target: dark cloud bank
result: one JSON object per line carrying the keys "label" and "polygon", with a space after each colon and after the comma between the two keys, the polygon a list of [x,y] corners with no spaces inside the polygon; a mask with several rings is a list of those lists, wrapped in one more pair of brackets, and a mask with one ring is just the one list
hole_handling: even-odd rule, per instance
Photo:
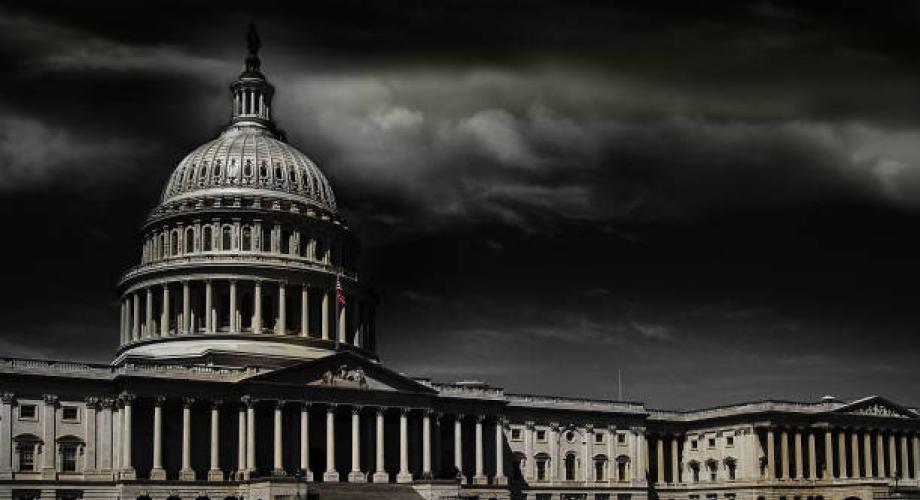
{"label": "dark cloud bank", "polygon": [[6,216],[0,350],[10,355],[107,360],[114,345],[118,309],[112,285],[139,254],[135,232],[173,167],[189,149],[213,136],[227,117],[227,85],[240,69],[245,24],[255,19],[264,40],[263,68],[278,88],[276,117],[291,141],[316,160],[333,181],[343,209],[366,244],[365,269],[381,293],[381,355],[394,368],[439,379],[480,378],[509,389],[613,398],[618,368],[623,371],[627,397],[671,408],[759,398],[815,398],[827,392],[843,397],[881,393],[909,404],[920,403],[910,389],[920,372],[917,353],[920,204],[920,79],[915,35],[920,11],[909,3],[874,3],[863,7],[753,3],[603,7],[573,2],[313,2],[297,5],[160,4],[156,5],[48,4],[0,6],[0,206]]}

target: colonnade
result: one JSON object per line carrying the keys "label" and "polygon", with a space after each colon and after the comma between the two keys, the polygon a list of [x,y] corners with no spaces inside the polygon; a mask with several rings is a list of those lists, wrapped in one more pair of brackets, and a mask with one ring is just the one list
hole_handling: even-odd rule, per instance
{"label": "colonnade", "polygon": [[[324,482],[364,482],[387,483],[392,479],[386,469],[385,456],[384,422],[390,408],[381,406],[370,408],[374,417],[375,437],[373,470],[362,470],[361,417],[365,412],[365,407],[358,405],[341,405],[334,403],[313,403],[306,401],[265,401],[273,405],[272,420],[272,475],[281,476],[295,466],[307,481],[314,481],[314,473],[310,463],[310,424],[313,406],[321,406],[325,414],[325,443],[326,467],[320,476]],[[399,468],[394,480],[399,483],[407,483],[417,479],[431,479],[433,455],[432,423],[442,417],[431,409],[413,409],[401,407],[397,409],[399,421]],[[238,460],[233,475],[238,481],[253,478],[259,470],[268,468],[266,464],[257,464],[256,418],[256,407],[261,401],[246,396],[238,408]],[[507,484],[507,479],[504,474],[504,430],[508,423],[500,418],[495,419],[495,467],[490,476],[485,471],[483,434],[486,416],[480,415],[475,418],[475,476],[471,479],[478,484]],[[343,479],[336,467],[336,413],[342,406],[349,409],[351,417],[351,469]],[[199,480],[191,464],[192,448],[192,410],[195,400],[191,398],[182,398],[181,466],[178,477],[182,480]],[[221,442],[219,434],[222,401],[210,401],[210,441],[208,480],[223,480],[227,464],[220,464],[220,450]],[[163,428],[165,398],[157,398],[155,402],[152,435],[153,442],[151,480],[165,480],[167,476],[163,460],[164,433]],[[299,413],[299,460],[297,464],[285,463],[282,451],[284,440],[292,438],[285,435],[282,414],[284,406],[297,406]],[[409,419],[421,417],[421,470],[410,472],[409,449]],[[462,443],[462,413],[454,416],[455,442]],[[124,435],[131,435],[131,415],[129,411],[123,415]],[[461,444],[455,451],[454,467],[463,471]],[[131,443],[122,441],[126,466],[130,467]]]}
{"label": "colonnade", "polygon": [[[372,307],[355,297],[346,298],[346,303],[336,308],[334,287],[317,288],[304,284],[294,285],[279,281],[233,279],[216,280],[186,280],[166,282],[136,289],[123,297],[121,308],[121,344],[145,339],[194,334],[239,333],[289,335],[326,340],[336,340],[359,347],[371,347],[374,323]],[[317,309],[314,301],[318,301],[319,320],[311,320],[311,312]],[[318,325],[319,332],[311,331],[312,325]]]}
{"label": "colonnade", "polygon": [[920,435],[917,431],[859,428],[832,428],[768,427],[763,432],[765,442],[763,476],[768,479],[794,480],[798,479],[817,480],[878,478],[901,479],[920,479]]}

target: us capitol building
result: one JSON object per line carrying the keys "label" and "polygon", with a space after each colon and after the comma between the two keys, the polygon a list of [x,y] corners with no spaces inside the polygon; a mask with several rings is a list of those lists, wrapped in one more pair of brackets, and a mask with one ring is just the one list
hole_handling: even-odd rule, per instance
{"label": "us capitol building", "polygon": [[118,285],[121,300],[120,345],[111,364],[0,358],[0,500],[64,499],[183,500],[407,499],[650,500],[873,500],[917,496],[920,491],[920,413],[875,395],[848,402],[828,397],[813,402],[761,401],[690,411],[659,411],[634,402],[512,394],[480,382],[437,383],[400,374],[377,359],[376,297],[355,272],[360,244],[338,212],[333,189],[316,164],[284,139],[272,120],[273,88],[260,71],[259,40],[252,31],[244,71],[231,85],[232,119],[219,136],[194,150],[177,165],[143,228],[139,264],[125,272]]}

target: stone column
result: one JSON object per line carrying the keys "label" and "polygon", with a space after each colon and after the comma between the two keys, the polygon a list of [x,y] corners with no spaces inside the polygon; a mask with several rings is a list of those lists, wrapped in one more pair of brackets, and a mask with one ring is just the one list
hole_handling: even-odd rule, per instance
{"label": "stone column", "polygon": [[900,438],[900,448],[901,452],[900,461],[901,466],[899,470],[902,479],[910,479],[909,465],[909,461],[908,440],[906,433],[901,433]]}
{"label": "stone column", "polygon": [[863,430],[863,460],[865,468],[865,473],[863,477],[869,478],[873,477],[874,472],[873,467],[873,463],[871,439],[871,431],[867,430]]}
{"label": "stone column", "polygon": [[913,479],[920,479],[920,435],[915,433],[912,437],[913,470]]}
{"label": "stone column", "polygon": [[113,410],[111,430],[112,434],[111,457],[111,468],[113,475],[113,479],[118,479],[121,467],[122,452],[121,437],[123,429],[123,414],[121,411],[121,402],[117,397],[113,402]]}
{"label": "stone column", "polygon": [[524,434],[525,460],[525,469],[523,472],[525,481],[533,481],[535,478],[535,470],[533,445],[534,437],[534,427],[535,423],[532,421],[527,421],[525,424]]}
{"label": "stone column", "polygon": [[373,475],[373,483],[385,483],[389,482],[389,475],[385,470],[384,427],[384,414],[386,410],[384,407],[378,407],[376,411],[376,424],[375,471]]}
{"label": "stone column", "polygon": [[458,472],[461,482],[467,482],[463,476],[462,453],[462,426],[463,414],[458,414],[455,416],[454,427],[454,465]]}
{"label": "stone column", "polygon": [[[679,457],[679,449],[678,436],[673,436],[670,438],[671,448],[671,461],[672,483],[676,484],[680,482]],[[612,464],[615,457],[608,457],[608,464]]]}
{"label": "stone column", "polygon": [[326,470],[324,474],[324,482],[337,482],[341,479],[335,467],[335,447],[334,430],[335,404],[328,404],[326,415]]}
{"label": "stone column", "polygon": [[482,423],[484,419],[484,415],[476,415],[475,432],[475,475],[473,479],[474,484],[487,484],[488,480],[484,473],[483,448],[483,432]]}
{"label": "stone column", "polygon": [[170,303],[169,286],[167,282],[162,285],[163,289],[162,298],[161,325],[161,336],[165,337],[169,335],[170,317]]}
{"label": "stone column", "polygon": [[275,476],[283,476],[284,472],[282,450],[283,442],[282,413],[284,401],[275,401],[274,407],[273,430],[273,469],[272,474]]}
{"label": "stone column", "polygon": [[842,429],[837,433],[838,449],[838,464],[839,472],[838,477],[844,479],[848,478],[847,467],[846,440],[846,432]]}
{"label": "stone column", "polygon": [[[84,474],[91,475],[96,472],[97,465],[96,448],[97,436],[96,413],[99,400],[94,397],[87,397],[85,401],[84,428],[85,436],[84,465],[83,469]],[[0,450],[3,450],[0,460],[0,478],[3,478],[3,458],[9,459],[9,448],[4,447],[4,438],[0,429]],[[3,419],[8,418],[6,412],[0,410],[0,424],[2,424]]]}
{"label": "stone column", "polygon": [[281,335],[285,335],[287,331],[286,324],[287,326],[286,317],[286,284],[283,282],[278,282],[278,315],[276,329],[276,334]]}
{"label": "stone column", "polygon": [[127,300],[123,298],[120,302],[120,344],[123,344],[127,342],[127,324],[128,320],[127,315]]}
{"label": "stone column", "polygon": [[809,465],[808,479],[813,480],[817,480],[818,476],[817,471],[816,439],[815,434],[813,430],[808,430],[808,443]]}
{"label": "stone column", "polygon": [[348,477],[348,482],[366,482],[366,476],[361,470],[360,430],[360,420],[361,406],[353,406],[352,411],[351,442],[352,448],[351,452],[352,464],[351,470]]}
{"label": "stone column", "polygon": [[141,336],[140,327],[140,299],[139,294],[136,292],[131,294],[132,300],[132,309],[131,313],[132,321],[131,340],[139,340]]}
{"label": "stone column", "polygon": [[100,469],[108,473],[112,472],[113,457],[112,453],[113,449],[113,422],[114,400],[109,398],[105,398],[102,403],[103,410],[102,435],[101,433],[100,448],[101,453],[100,460]]}
{"label": "stone column", "polygon": [[789,438],[787,429],[783,428],[780,433],[780,446],[781,468],[781,479],[786,480],[790,480],[790,465]]}
{"label": "stone column", "polygon": [[247,409],[245,403],[238,408],[238,462],[236,474],[237,479],[243,479],[247,473],[247,416]]}
{"label": "stone column", "polygon": [[[656,436],[656,454],[657,464],[656,471],[657,475],[656,482],[658,484],[665,484],[665,468],[664,455],[663,438],[660,436]],[[585,468],[588,465],[586,459]]]}
{"label": "stone column", "polygon": [[252,325],[252,333],[257,334],[262,333],[262,325],[263,321],[262,314],[262,285],[261,281],[257,280],[254,282],[253,301],[253,315],[251,323]]}
{"label": "stone column", "polygon": [[136,479],[136,474],[132,460],[133,453],[132,446],[133,403],[135,398],[134,394],[122,394],[122,400],[124,405],[123,414],[122,453],[122,469],[120,475],[121,479]]}
{"label": "stone column", "polygon": [[897,449],[896,440],[895,436],[894,431],[888,433],[888,446],[889,464],[888,477],[892,478],[896,477],[898,472],[897,465]]}
{"label": "stone column", "polygon": [[182,400],[182,438],[181,469],[179,475],[180,480],[189,481],[195,480],[195,473],[191,466],[191,408],[194,403],[194,398],[184,397]]}
{"label": "stone column", "polygon": [[216,329],[214,324],[213,301],[213,286],[211,281],[207,280],[205,283],[205,329],[207,333],[214,333]]}
{"label": "stone column", "polygon": [[234,333],[239,331],[239,326],[237,323],[237,314],[238,309],[237,304],[237,285],[236,280],[230,280],[229,284],[230,288],[229,307],[229,330]]}
{"label": "stone column", "polygon": [[555,422],[551,422],[549,425],[550,464],[549,473],[549,478],[551,482],[554,482],[558,476],[559,464],[558,453],[559,455],[558,446],[558,438],[559,424]]}
{"label": "stone column", "polygon": [[775,435],[773,429],[769,428],[766,434],[766,439],[767,469],[767,479],[773,481],[776,477],[775,448]]}
{"label": "stone column", "polygon": [[503,419],[499,418],[496,421],[495,425],[496,459],[496,471],[494,480],[494,484],[499,485],[504,485],[508,483],[507,477],[504,474],[504,428],[506,424]]}
{"label": "stone column", "polygon": [[14,394],[6,392],[0,394],[0,480],[5,480],[12,479],[12,422]]}
{"label": "stone column", "polygon": [[321,336],[322,340],[329,340],[329,290],[324,290],[321,303]]}
{"label": "stone column", "polygon": [[182,325],[181,327],[182,333],[187,334],[191,333],[191,309],[190,286],[189,281],[183,281],[183,308]]}
{"label": "stone column", "polygon": [[255,406],[257,401],[251,397],[247,397],[246,404],[246,439],[247,437],[246,450],[247,454],[246,465],[247,470],[246,477],[251,479],[252,473],[256,471],[256,440],[255,429],[256,425],[255,418]]}
{"label": "stone column", "polygon": [[881,478],[887,477],[887,474],[885,465],[884,442],[884,437],[882,432],[880,429],[876,434],[876,451],[877,473],[876,477]]}
{"label": "stone column", "polygon": [[156,333],[153,330],[153,324],[154,320],[153,315],[153,293],[151,288],[147,286],[146,290],[145,313],[145,337],[154,337]]}
{"label": "stone column", "polygon": [[412,475],[409,471],[408,458],[408,416],[409,408],[400,408],[400,467],[399,472],[397,475],[397,483],[408,483],[412,481]]}
{"label": "stone column", "polygon": [[347,322],[347,313],[348,303],[346,300],[346,303],[340,305],[337,322],[337,337],[340,343],[347,343],[347,330],[346,326]]}
{"label": "stone column", "polygon": [[216,400],[211,403],[210,434],[210,465],[208,473],[208,480],[213,481],[224,481],[224,476],[220,466],[220,407],[223,401]]}
{"label": "stone column", "polygon": [[307,285],[303,283],[301,291],[301,337],[310,337],[309,328],[309,294]]}
{"label": "stone column", "polygon": [[166,480],[165,471],[162,465],[162,408],[165,402],[165,398],[161,397],[155,398],[152,445],[153,450],[152,469],[150,478],[153,480]]}
{"label": "stone column", "polygon": [[430,422],[431,410],[424,410],[422,418],[422,479],[431,479],[432,475],[431,464],[431,427]]}
{"label": "stone column", "polygon": [[824,447],[825,451],[824,458],[825,456],[824,473],[823,478],[826,480],[831,480],[834,476],[834,462],[833,439],[831,430],[827,428],[824,433]]}
{"label": "stone column", "polygon": [[646,449],[647,445],[643,430],[639,429],[635,429],[633,430],[636,442],[635,454],[636,462],[634,471],[637,481],[646,481],[648,476],[647,455]]}
{"label": "stone column", "polygon": [[309,416],[310,402],[304,402],[301,406],[300,433],[300,467],[305,481],[313,481],[313,474],[310,468],[309,461]]}
{"label": "stone column", "polygon": [[861,472],[859,448],[859,440],[858,431],[854,430],[850,433],[851,443],[851,462],[852,472],[851,477],[856,478],[862,477]]}
{"label": "stone column", "polygon": [[795,472],[794,479],[800,480],[804,478],[803,455],[803,446],[801,430],[796,429],[794,435]]}
{"label": "stone column", "polygon": [[[42,479],[50,479],[52,480],[56,478],[56,468],[55,464],[56,454],[56,423],[57,419],[56,412],[58,404],[58,396],[50,394],[46,394],[42,396],[44,401],[42,419],[42,438],[45,444],[42,459],[41,473]],[[119,448],[115,448],[115,452],[120,452]]]}

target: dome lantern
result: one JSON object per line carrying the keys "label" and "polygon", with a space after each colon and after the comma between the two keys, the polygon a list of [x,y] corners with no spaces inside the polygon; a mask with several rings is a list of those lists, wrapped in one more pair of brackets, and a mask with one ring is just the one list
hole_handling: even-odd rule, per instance
{"label": "dome lantern", "polygon": [[248,54],[245,60],[245,69],[235,81],[230,86],[232,97],[232,114],[231,123],[236,124],[248,124],[266,127],[273,130],[274,126],[271,117],[271,103],[274,92],[274,88],[266,79],[260,70],[261,63],[258,53],[261,43],[254,25],[250,24],[247,38]]}

